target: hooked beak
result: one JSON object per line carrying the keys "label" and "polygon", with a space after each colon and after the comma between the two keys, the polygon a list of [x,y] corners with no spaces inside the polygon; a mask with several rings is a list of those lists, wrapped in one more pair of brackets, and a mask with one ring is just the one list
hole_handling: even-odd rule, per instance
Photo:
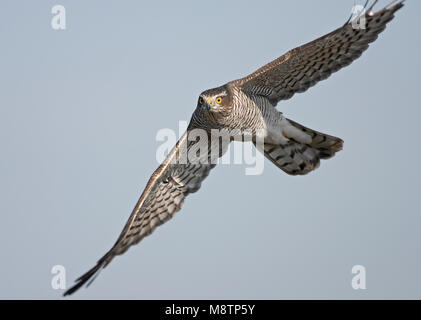
{"label": "hooked beak", "polygon": [[211,98],[206,98],[205,103],[203,105],[204,108],[209,111],[212,109],[212,102]]}

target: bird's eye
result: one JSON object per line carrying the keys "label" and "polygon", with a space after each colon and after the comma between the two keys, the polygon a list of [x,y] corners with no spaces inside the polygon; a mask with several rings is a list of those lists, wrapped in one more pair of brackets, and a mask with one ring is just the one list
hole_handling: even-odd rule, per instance
{"label": "bird's eye", "polygon": [[222,100],[222,98],[221,97],[217,97],[216,99],[216,103],[219,104],[221,104]]}
{"label": "bird's eye", "polygon": [[204,100],[201,96],[199,99],[199,104],[203,105],[204,104]]}

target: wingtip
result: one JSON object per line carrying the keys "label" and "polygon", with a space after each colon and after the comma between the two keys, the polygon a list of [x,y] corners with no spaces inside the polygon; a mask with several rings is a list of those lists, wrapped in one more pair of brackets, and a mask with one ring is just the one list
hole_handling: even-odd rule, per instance
{"label": "wingtip", "polygon": [[[388,4],[381,10],[379,11],[386,10],[397,10],[404,6],[404,2],[407,0],[393,0]],[[375,0],[367,10],[367,12],[369,12],[370,13],[374,7],[378,2],[378,0]],[[366,8],[367,4],[366,2],[366,5],[363,7]]]}
{"label": "wingtip", "polygon": [[[365,14],[369,15],[367,16],[372,16],[378,13],[383,11],[388,10],[392,11],[393,13],[397,11],[402,8],[405,4],[404,2],[407,0],[393,0],[387,5],[382,9],[379,10],[375,12],[373,12],[373,10],[375,6],[378,2],[378,0],[374,0],[372,4],[368,7],[370,0],[367,0],[363,7],[364,9]],[[354,14],[352,13],[349,18],[345,23],[344,26],[348,25],[353,20]]]}
{"label": "wingtip", "polygon": [[63,293],[63,297],[70,295],[71,295],[79,289],[84,285],[89,286],[96,277],[103,267],[104,266],[102,261],[101,261],[87,272],[80,277],[76,279],[75,284]]}

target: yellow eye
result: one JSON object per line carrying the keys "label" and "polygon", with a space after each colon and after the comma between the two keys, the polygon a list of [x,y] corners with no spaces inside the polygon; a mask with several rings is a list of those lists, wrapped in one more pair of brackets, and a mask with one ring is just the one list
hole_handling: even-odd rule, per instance
{"label": "yellow eye", "polygon": [[222,98],[221,97],[217,97],[216,99],[216,103],[219,104],[221,104],[222,100]]}
{"label": "yellow eye", "polygon": [[199,104],[203,105],[204,104],[204,100],[201,96],[199,99]]}

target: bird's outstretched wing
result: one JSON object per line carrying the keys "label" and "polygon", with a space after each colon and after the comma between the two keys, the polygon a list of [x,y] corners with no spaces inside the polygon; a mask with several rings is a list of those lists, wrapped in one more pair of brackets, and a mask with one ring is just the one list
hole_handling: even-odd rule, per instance
{"label": "bird's outstretched wing", "polygon": [[[200,158],[199,156],[193,162],[190,152],[195,144],[197,149],[198,142],[193,139],[188,138],[189,130],[181,138],[162,164],[152,175],[125,226],[114,246],[101,258],[93,268],[77,279],[73,287],[67,290],[63,295],[69,295],[73,293],[89,281],[93,280],[95,275],[102,269],[107,266],[114,257],[122,254],[131,246],[136,244],[146,236],[152,233],[156,227],[162,224],[171,218],[175,213],[181,209],[184,200],[188,194],[195,192],[200,188],[202,182],[208,175],[210,171],[215,165],[215,158],[222,156],[223,152],[220,146],[218,151],[211,155],[212,151],[212,146],[207,148],[210,138],[206,142],[206,154]],[[201,158],[207,158],[206,162]]]}
{"label": "bird's outstretched wing", "polygon": [[[296,93],[304,92],[318,82],[327,78],[333,73],[350,64],[360,56],[385,28],[387,23],[394,18],[394,13],[404,5],[402,1],[394,2],[373,14],[371,10],[377,1],[377,0],[368,9],[364,18],[358,17],[332,32],[311,42],[290,51],[244,78],[234,81],[235,85],[240,86],[245,93],[267,97],[274,106],[281,100],[286,100],[290,98]],[[359,28],[365,25],[365,29]]]}

